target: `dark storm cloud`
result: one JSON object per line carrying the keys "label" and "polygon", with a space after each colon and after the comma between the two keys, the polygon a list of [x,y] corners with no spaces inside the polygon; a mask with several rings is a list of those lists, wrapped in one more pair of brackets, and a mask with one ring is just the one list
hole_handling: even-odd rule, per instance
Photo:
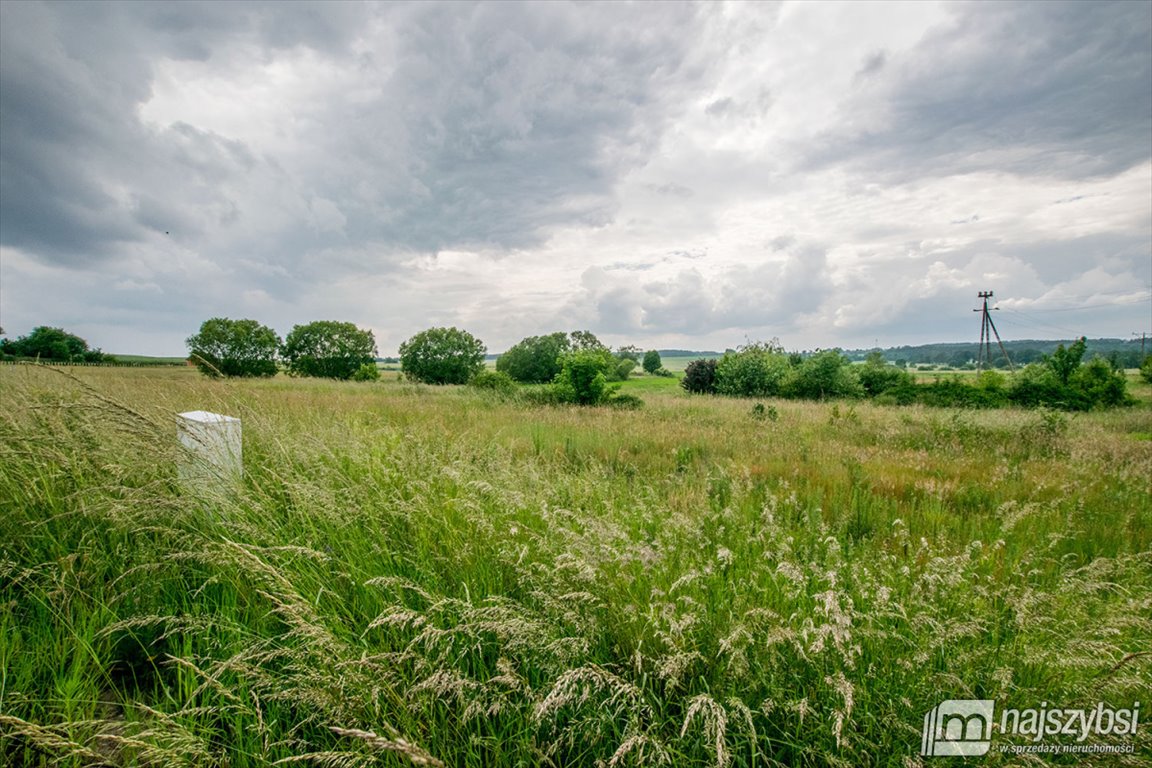
{"label": "dark storm cloud", "polygon": [[[300,199],[283,205],[307,207],[314,196],[333,202],[346,225],[342,233],[319,234],[298,219],[269,238],[251,238],[243,246],[257,255],[292,262],[302,250],[337,246],[348,239],[373,241],[393,249],[426,251],[476,245],[522,247],[540,243],[550,226],[604,224],[613,217],[615,178],[637,163],[660,130],[659,120],[643,127],[638,114],[673,96],[676,81],[692,75],[684,66],[685,37],[675,32],[694,12],[687,8],[617,8],[610,26],[583,7],[555,3],[537,6],[441,4],[375,7],[329,3],[3,4],[0,28],[0,119],[3,125],[0,241],[56,263],[85,262],[161,231],[195,246],[217,228],[258,215],[235,194],[236,186],[268,185],[282,195],[293,189]],[[279,51],[304,45],[331,62],[359,70],[358,88],[372,84],[370,100],[337,90],[295,107],[306,156],[280,157],[188,124],[144,125],[138,108],[152,96],[154,65],[162,59],[202,61],[224,73],[237,67],[234,54],[244,45],[272,58]],[[370,28],[381,32],[366,51],[350,52],[353,39]]]}
{"label": "dark storm cloud", "polygon": [[955,6],[953,20],[929,33],[916,48],[898,57],[885,58],[882,71],[873,72],[845,112],[847,121],[882,104],[881,124],[850,132],[836,130],[821,137],[820,148],[809,155],[810,165],[844,164],[890,180],[987,170],[1074,178],[1116,174],[1148,160],[1152,152],[1152,57],[1152,4],[1145,2],[1092,2],[971,3]]}

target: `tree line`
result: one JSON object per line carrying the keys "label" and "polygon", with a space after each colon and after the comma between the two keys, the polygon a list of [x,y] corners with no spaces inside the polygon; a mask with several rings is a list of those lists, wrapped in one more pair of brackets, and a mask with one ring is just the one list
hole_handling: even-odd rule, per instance
{"label": "tree line", "polygon": [[[1028,365],[1010,378],[995,370],[983,371],[970,383],[954,377],[938,377],[922,383],[905,369],[889,364],[880,350],[870,353],[860,366],[839,350],[825,350],[807,355],[785,352],[778,342],[754,343],[726,353],[719,359],[696,360],[687,365],[681,384],[687,392],[748,397],[774,397],[808,399],[849,398],[871,398],[882,404],[920,404],[945,407],[1000,407],[1011,405],[1079,410],[1120,406],[1132,402],[1123,370],[1112,365],[1107,359],[1099,356],[1085,362],[1087,340],[1082,337],[1068,346],[1058,345],[1052,353]],[[1146,358],[1140,375],[1152,384],[1152,356]]]}
{"label": "tree line", "polygon": [[[60,328],[40,326],[33,329],[29,334],[13,339],[0,339],[0,358],[30,358],[53,362],[76,363],[115,363],[117,358],[103,352],[98,348],[90,348],[85,340]],[[0,336],[4,332],[0,328]]]}

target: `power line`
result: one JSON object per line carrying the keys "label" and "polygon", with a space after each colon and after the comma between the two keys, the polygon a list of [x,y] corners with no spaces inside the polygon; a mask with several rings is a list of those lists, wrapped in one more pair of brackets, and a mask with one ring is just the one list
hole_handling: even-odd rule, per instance
{"label": "power line", "polygon": [[[977,370],[982,370],[984,364],[991,365],[992,354],[991,349],[991,339],[994,334],[1001,351],[1011,370],[1014,368],[1006,349],[993,322],[987,300],[993,296],[993,291],[980,291],[977,296],[983,300],[982,309],[974,309],[973,311],[982,313],[982,320],[980,346],[978,351]],[[997,306],[992,310],[999,310]]]}

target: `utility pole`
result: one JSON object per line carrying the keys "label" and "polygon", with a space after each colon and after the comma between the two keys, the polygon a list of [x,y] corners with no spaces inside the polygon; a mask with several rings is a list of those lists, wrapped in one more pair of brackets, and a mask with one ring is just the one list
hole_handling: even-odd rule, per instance
{"label": "utility pole", "polygon": [[981,372],[986,364],[991,368],[992,356],[991,340],[994,334],[1001,351],[1010,368],[1014,372],[1014,367],[994,324],[990,311],[999,309],[998,307],[988,308],[989,299],[993,296],[993,291],[980,291],[977,296],[982,300],[982,308],[973,310],[973,312],[982,312],[980,345],[978,351],[977,370]]}
{"label": "utility pole", "polygon": [[1139,335],[1141,340],[1141,360],[1143,360],[1145,356],[1145,345],[1147,334],[1146,332],[1142,332],[1138,334],[1134,332],[1130,335],[1134,336]]}

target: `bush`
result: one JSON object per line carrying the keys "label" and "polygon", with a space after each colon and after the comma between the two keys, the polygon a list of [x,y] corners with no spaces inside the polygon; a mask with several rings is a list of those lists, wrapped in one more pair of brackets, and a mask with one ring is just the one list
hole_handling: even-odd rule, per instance
{"label": "bush", "polygon": [[860,397],[864,392],[856,372],[847,357],[837,350],[826,350],[817,353],[803,360],[799,366],[793,369],[784,384],[784,391],[787,396],[809,399],[823,399],[841,397]]}
{"label": "bush", "polygon": [[934,382],[917,386],[917,400],[926,405],[936,407],[975,408],[989,408],[1002,407],[1008,403],[1007,393],[1002,389],[973,386],[954,377],[944,378],[937,377]]}
{"label": "bush", "polygon": [[351,379],[358,382],[370,382],[379,380],[380,376],[378,366],[374,363],[364,363],[352,374]]}
{"label": "bush", "polygon": [[1113,370],[1107,361],[1097,358],[1086,364],[1081,363],[1085,346],[1083,337],[1066,349],[1061,344],[1052,356],[1045,357],[1041,363],[1030,364],[1017,374],[1008,392],[1008,396],[1014,403],[1027,407],[1045,407],[1069,410],[1086,410],[1124,405],[1132,401],[1127,393],[1127,384],[1124,374]]}
{"label": "bush", "polygon": [[610,360],[598,351],[589,349],[570,353],[562,358],[562,367],[554,382],[555,395],[560,402],[574,403],[582,405],[597,405],[605,403],[615,392],[617,388],[608,384],[606,372]]}
{"label": "bush", "polygon": [[636,366],[636,362],[628,357],[622,358],[617,357],[616,361],[610,372],[609,380],[614,381],[626,381],[629,377]]}
{"label": "bush", "polygon": [[650,374],[656,374],[662,367],[662,362],[658,350],[649,350],[644,354],[642,366],[645,371]]}
{"label": "bush", "polygon": [[228,318],[211,318],[202,324],[198,333],[186,340],[192,362],[201,372],[210,377],[270,377],[277,373],[276,357],[280,344],[280,337],[270,328],[250,319],[233,320]]}
{"label": "bush", "polygon": [[1144,360],[1140,368],[1140,377],[1147,383],[1152,384],[1152,355],[1148,355]]}
{"label": "bush", "polygon": [[497,358],[496,369],[517,381],[525,383],[550,383],[561,370],[560,357],[571,350],[571,344],[565,332],[556,332],[549,335],[526,337]]}
{"label": "bush", "polygon": [[867,395],[874,397],[890,390],[905,389],[914,383],[914,378],[904,370],[889,365],[881,353],[873,352],[868,355],[864,364],[856,369],[860,384]]}
{"label": "bush", "polygon": [[482,342],[463,330],[439,327],[420,332],[400,345],[399,351],[402,369],[406,377],[412,380],[430,384],[465,384],[483,369],[484,356],[486,349]]}
{"label": "bush", "polygon": [[478,389],[493,391],[501,394],[508,395],[515,393],[518,387],[514,379],[506,373],[499,371],[489,371],[485,370],[476,374],[468,384]]}
{"label": "bush", "polygon": [[684,376],[680,383],[683,388],[690,393],[712,394],[716,392],[715,380],[718,360],[714,359],[699,359],[689,362],[685,369]]}
{"label": "bush", "polygon": [[302,376],[348,380],[364,366],[374,363],[377,352],[373,332],[360,329],[350,322],[316,321],[303,325],[296,325],[285,339],[282,351],[289,373],[294,376]]}
{"label": "bush", "polygon": [[715,388],[718,393],[727,395],[751,397],[778,396],[781,392],[783,383],[790,371],[789,360],[777,343],[770,342],[745,345],[735,352],[728,352],[717,362],[715,374]]}
{"label": "bush", "polygon": [[635,395],[627,394],[616,394],[607,401],[607,405],[613,408],[625,410],[636,410],[642,408],[644,404],[643,400]]}

